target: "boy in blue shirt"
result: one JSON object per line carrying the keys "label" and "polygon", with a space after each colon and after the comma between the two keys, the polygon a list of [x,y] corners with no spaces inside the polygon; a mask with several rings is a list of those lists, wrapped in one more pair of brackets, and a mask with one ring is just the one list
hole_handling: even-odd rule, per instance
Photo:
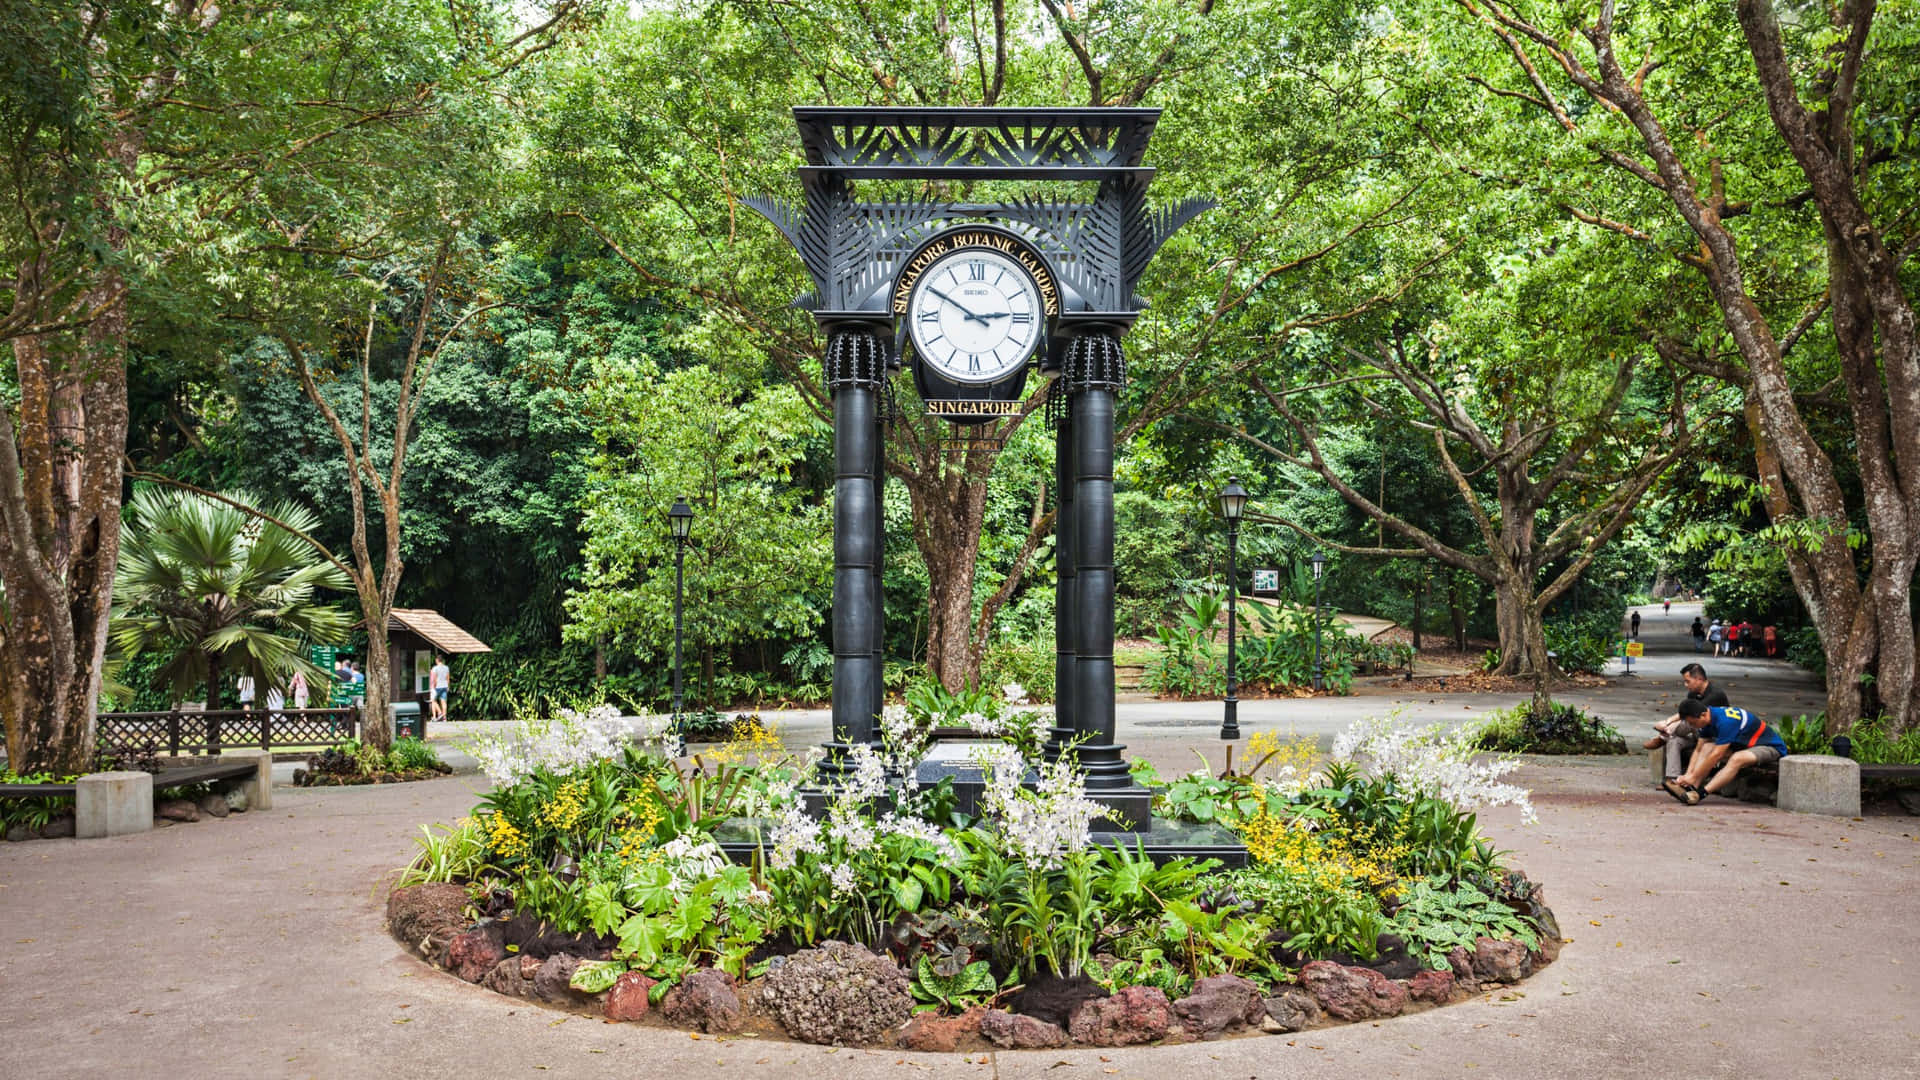
{"label": "boy in blue shirt", "polygon": [[[1674,797],[1687,805],[1698,805],[1706,795],[1724,790],[1747,766],[1777,761],[1787,753],[1779,734],[1756,716],[1738,707],[1709,707],[1701,701],[1689,698],[1680,703],[1678,715],[1698,733],[1700,744],[1693,754],[1686,772],[1662,785]],[[1705,780],[1712,771],[1712,780]]]}

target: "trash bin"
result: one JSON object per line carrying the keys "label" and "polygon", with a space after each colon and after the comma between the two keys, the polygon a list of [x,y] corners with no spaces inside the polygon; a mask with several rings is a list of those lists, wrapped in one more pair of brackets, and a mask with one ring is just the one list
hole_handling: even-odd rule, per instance
{"label": "trash bin", "polygon": [[425,735],[426,718],[420,704],[417,700],[391,702],[388,707],[393,738],[409,738],[424,739]]}

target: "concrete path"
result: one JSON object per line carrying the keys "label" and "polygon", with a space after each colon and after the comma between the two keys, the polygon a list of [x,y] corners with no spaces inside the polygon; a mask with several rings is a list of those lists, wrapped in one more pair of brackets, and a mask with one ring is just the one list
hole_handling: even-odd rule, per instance
{"label": "concrete path", "polygon": [[[276,809],[117,839],[0,844],[0,1029],[10,1034],[0,1076],[38,1077],[604,1077],[735,1076],[1069,1078],[1408,1077],[1920,1077],[1920,824],[1910,818],[1820,819],[1720,801],[1689,809],[1646,787],[1643,764],[1637,757],[1530,764],[1518,778],[1535,789],[1540,824],[1523,828],[1509,811],[1486,814],[1485,828],[1545,888],[1569,941],[1559,962],[1512,992],[1378,1024],[1178,1047],[946,1056],[829,1049],[757,1040],[725,1041],[553,1012],[493,995],[421,966],[383,928],[382,875],[407,859],[421,822],[449,820],[470,810],[485,780],[470,775],[417,784],[349,789],[276,789]],[[1155,703],[1121,708],[1122,737],[1165,767],[1191,767],[1191,747],[1217,752],[1218,703]],[[1568,695],[1624,726],[1666,715],[1691,647],[1683,640],[1638,664],[1647,677]],[[1327,737],[1351,719],[1395,705],[1375,697],[1242,703],[1242,724]],[[1775,716],[1819,688],[1781,663],[1753,660],[1709,663],[1739,702]],[[1517,700],[1515,695],[1435,695],[1404,703],[1410,718],[1464,717]],[[825,720],[787,715],[793,742],[818,739]],[[1649,615],[1642,636],[1662,642]]]}
{"label": "concrete path", "polygon": [[1489,814],[1488,830],[1546,889],[1570,942],[1559,962],[1509,994],[1383,1023],[1182,1047],[994,1054],[983,1060],[688,1037],[687,1033],[602,1023],[503,999],[421,966],[388,937],[381,922],[380,875],[406,859],[419,822],[452,819],[472,806],[478,777],[362,789],[276,790],[277,809],[116,839],[0,845],[1,1029],[10,1033],[3,1074],[21,1077],[508,1077],[541,1073],[574,1077],[740,1076],[1066,1078],[1487,1076],[1492,1077],[1920,1077],[1920,844],[1913,818],[1817,819],[1725,802],[1691,810],[1643,787],[1640,768],[1615,761],[1528,769],[1542,822],[1522,828],[1506,813]]}

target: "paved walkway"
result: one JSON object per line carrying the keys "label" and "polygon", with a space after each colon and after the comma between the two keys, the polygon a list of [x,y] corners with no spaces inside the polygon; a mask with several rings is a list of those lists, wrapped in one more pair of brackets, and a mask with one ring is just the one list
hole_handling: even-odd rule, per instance
{"label": "paved walkway", "polygon": [[452,818],[473,804],[477,777],[351,790],[277,790],[275,810],[103,841],[48,841],[0,846],[0,911],[8,936],[0,961],[0,1026],[10,1034],[4,1073],[13,1076],[455,1077],[553,1074],[578,1077],[753,1076],[1183,1077],[1379,1076],[1606,1077],[1621,1076],[1920,1077],[1920,890],[1920,831],[1909,818],[1818,819],[1730,803],[1689,810],[1643,787],[1641,768],[1614,763],[1528,769],[1542,821],[1524,829],[1503,813],[1489,814],[1488,829],[1545,888],[1571,942],[1559,961],[1503,1001],[1497,996],[1379,1024],[1182,1047],[994,1054],[988,1060],[689,1038],[685,1032],[604,1024],[499,998],[419,965],[384,933],[379,875],[404,859],[419,822]]}
{"label": "paved walkway", "polygon": [[[276,790],[277,809],[123,838],[0,845],[0,1029],[10,1034],[0,1075],[53,1078],[106,1076],[458,1078],[545,1074],[573,1077],[740,1076],[1069,1078],[1408,1077],[1920,1077],[1920,825],[1910,818],[1824,819],[1717,801],[1690,810],[1647,788],[1639,758],[1562,761],[1525,769],[1542,821],[1524,828],[1507,811],[1486,814],[1485,827],[1542,883],[1570,941],[1559,962],[1510,993],[1373,1025],[1179,1047],[947,1056],[840,1050],[758,1040],[724,1041],[558,1013],[499,997],[420,966],[385,933],[380,876],[406,859],[420,822],[448,820],[470,809],[483,782],[476,776],[362,789]],[[1137,707],[1123,712],[1125,736],[1157,759],[1192,761],[1182,747],[1209,744],[1203,728],[1211,707]],[[1245,704],[1242,721],[1317,731],[1388,702],[1341,699]],[[1593,693],[1611,715],[1642,715],[1673,697],[1670,676]],[[1805,682],[1746,662],[1720,663],[1738,691],[1787,701]],[[1487,704],[1435,699],[1412,703],[1415,715],[1448,715]]]}

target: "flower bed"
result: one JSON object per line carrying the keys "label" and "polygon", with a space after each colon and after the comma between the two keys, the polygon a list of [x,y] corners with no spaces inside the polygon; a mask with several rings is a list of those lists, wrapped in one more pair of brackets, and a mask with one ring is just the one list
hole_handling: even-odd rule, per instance
{"label": "flower bed", "polygon": [[[800,793],[821,762],[779,755],[771,740],[681,761],[670,756],[663,721],[633,727],[606,710],[533,725],[475,750],[497,785],[468,818],[425,834],[388,903],[394,934],[435,964],[501,993],[632,1019],[719,1032],[754,1030],[822,1043],[940,1049],[1148,1043],[1379,1019],[1520,979],[1558,954],[1558,929],[1537,888],[1478,833],[1474,808],[1515,803],[1531,818],[1525,792],[1500,782],[1510,762],[1476,762],[1464,738],[1370,720],[1340,739],[1333,762],[1314,761],[1310,744],[1251,739],[1252,769],[1200,773],[1159,785],[1157,812],[1233,827],[1253,854],[1244,870],[1179,858],[1158,866],[1140,850],[1091,843],[1100,808],[1085,798],[1070,753],[1050,763],[1038,754],[1043,724],[1015,701],[973,698],[960,725],[999,737],[974,751],[987,777],[978,819],[959,816],[951,783],[918,788],[909,779],[934,727],[953,725],[938,702],[887,711],[882,749],[855,748],[819,819],[805,814]],[[751,866],[728,863],[713,835],[715,824],[745,821],[758,842]]]}
{"label": "flower bed", "polygon": [[294,770],[293,780],[296,786],[349,786],[406,782],[439,778],[453,772],[422,739],[396,739],[388,751],[383,752],[374,746],[350,739],[310,757],[306,768]]}

